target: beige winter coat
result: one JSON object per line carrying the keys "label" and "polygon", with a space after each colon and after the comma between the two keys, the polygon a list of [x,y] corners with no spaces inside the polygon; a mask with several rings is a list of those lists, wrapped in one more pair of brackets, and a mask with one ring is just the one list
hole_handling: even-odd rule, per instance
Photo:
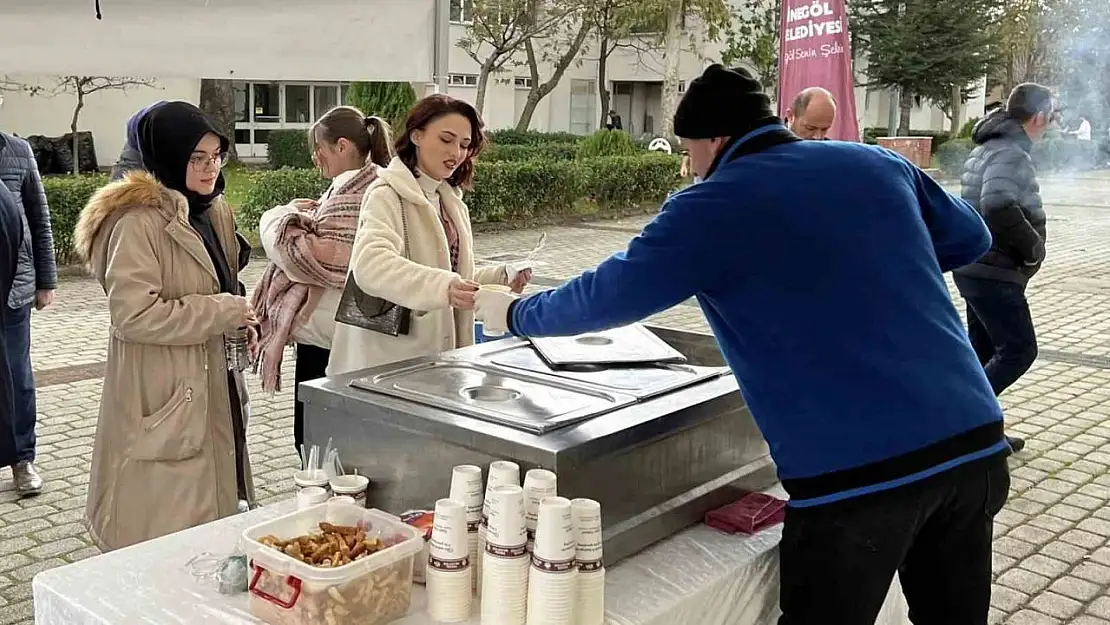
{"label": "beige winter coat", "polygon": [[[448,287],[457,276],[483,284],[506,284],[506,273],[503,264],[475,269],[472,232],[468,208],[462,200],[460,191],[445,184],[439,186],[439,198],[458,232],[459,242],[458,273],[452,272],[447,238],[439,216],[439,208],[430,201],[412,173],[400,159],[395,158],[368,188],[364,196],[350,264],[350,271],[359,287],[368,294],[380,297],[414,311],[409,334],[395,337],[340,323],[336,325],[327,375],[334,375],[424,355],[430,355],[474,344],[474,313],[449,307]],[[406,211],[410,246],[407,259],[404,254],[401,209]]]}
{"label": "beige winter coat", "polygon": [[[240,317],[232,295],[221,293],[215,268],[198,233],[189,225],[186,198],[162,186],[147,173],[135,173],[98,191],[83,210],[75,232],[76,247],[108,297],[110,319],[108,355],[89,482],[86,523],[95,542],[103,550],[117,549],[234,514],[238,504],[235,447],[222,333],[236,328]],[[210,209],[213,225],[224,247],[234,281],[237,268],[235,228],[231,211],[221,197]],[[249,489],[250,474],[245,455],[240,459]]]}

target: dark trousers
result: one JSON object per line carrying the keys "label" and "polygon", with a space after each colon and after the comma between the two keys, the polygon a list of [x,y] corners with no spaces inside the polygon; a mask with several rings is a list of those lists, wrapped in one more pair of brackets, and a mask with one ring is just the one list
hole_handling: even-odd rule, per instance
{"label": "dark trousers", "polygon": [[897,571],[914,625],[986,625],[990,603],[993,519],[1006,501],[1010,482],[1006,456],[1001,453],[892,490],[809,508],[787,508],[780,551],[782,625],[874,625],[890,587]]}
{"label": "dark trousers", "polygon": [[956,285],[966,303],[969,337],[996,395],[1000,394],[1015,382],[1032,366],[1037,356],[1037,342],[1024,285],[1009,282],[955,276]]}
{"label": "dark trousers", "polygon": [[24,460],[33,461],[35,457],[36,439],[35,431],[37,410],[35,383],[30,355],[31,343],[31,315],[32,305],[27,305],[18,309],[12,309],[4,304],[0,304],[4,318],[5,357],[11,373],[14,409],[11,415],[2,418],[7,421],[3,427],[10,427],[13,433],[15,448],[14,457],[0,458],[0,466],[11,465]]}
{"label": "dark trousers", "polygon": [[294,435],[295,445],[299,454],[301,445],[304,441],[304,407],[300,400],[299,391],[300,383],[325,377],[330,354],[330,350],[298,343],[296,346],[295,377]]}

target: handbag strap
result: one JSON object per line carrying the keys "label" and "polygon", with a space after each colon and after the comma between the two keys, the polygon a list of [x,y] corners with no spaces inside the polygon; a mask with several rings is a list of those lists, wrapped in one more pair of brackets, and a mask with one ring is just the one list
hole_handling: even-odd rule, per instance
{"label": "handbag strap", "polygon": [[405,207],[402,201],[400,210],[401,212],[402,229],[403,233],[403,257],[407,260],[411,260],[409,249],[409,237],[407,220]]}

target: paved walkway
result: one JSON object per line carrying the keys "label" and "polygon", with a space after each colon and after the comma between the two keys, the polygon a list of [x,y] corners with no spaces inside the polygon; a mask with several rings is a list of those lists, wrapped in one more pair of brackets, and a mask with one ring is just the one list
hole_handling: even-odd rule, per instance
{"label": "paved walkway", "polygon": [[[1034,369],[1002,398],[1013,430],[1031,438],[1026,451],[1012,459],[1013,487],[1010,501],[998,519],[995,558],[996,581],[991,616],[992,623],[1110,625],[1110,365],[1110,177],[1088,176],[1054,180],[1044,186],[1050,213],[1049,262],[1029,291],[1042,349]],[[9,470],[0,473],[0,625],[32,623],[31,580],[36,572],[97,554],[81,525],[105,354],[108,317],[104,297],[93,280],[72,278],[59,285],[58,305],[33,317],[33,357],[40,388],[40,467],[47,481],[47,491],[35,499],[19,500],[11,490]],[[266,502],[291,495],[291,474],[297,462],[292,450],[292,395],[289,390],[267,398],[252,379],[254,415],[248,435],[259,495]],[[537,288],[554,286],[623,247],[646,221],[647,217],[551,229],[536,280]],[[534,243],[539,231],[521,231],[480,236],[477,244],[481,255],[527,251]],[[683,303],[653,321],[685,329],[708,330],[697,307]],[[246,277],[247,284],[258,278],[262,265],[253,266]]]}

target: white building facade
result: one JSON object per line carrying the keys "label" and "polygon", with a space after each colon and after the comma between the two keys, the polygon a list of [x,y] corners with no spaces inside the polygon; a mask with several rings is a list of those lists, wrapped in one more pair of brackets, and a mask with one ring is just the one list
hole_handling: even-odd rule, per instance
{"label": "white building facade", "polygon": [[[277,129],[306,129],[329,108],[343,102],[348,84],[358,80],[410,81],[420,94],[443,88],[451,95],[475,102],[480,64],[457,45],[468,33],[469,0],[201,0],[101,0],[105,19],[96,21],[91,3],[84,0],[55,0],[0,7],[6,37],[0,40],[0,75],[20,83],[49,87],[58,75],[150,76],[157,85],[89,95],[80,116],[80,130],[93,131],[99,165],[112,165],[123,145],[125,120],[136,110],[157,99],[199,100],[201,77],[232,80],[235,89],[236,143],[241,157],[264,159],[268,133]],[[618,47],[608,58],[606,76],[613,109],[621,116],[624,128],[635,136],[653,135],[662,129],[662,84],[664,68],[662,49]],[[598,41],[592,37],[553,91],[540,102],[531,120],[531,129],[586,134],[599,128],[603,114],[598,81]],[[74,94],[47,96],[8,91],[0,108],[0,129],[24,136],[35,134],[57,136],[68,132],[76,100]],[[522,52],[488,81],[483,114],[489,128],[514,128],[524,107],[532,80]],[[890,110],[887,93],[856,88],[861,128],[886,126]],[[718,43],[682,47],[679,63],[680,90],[721,52]],[[926,104],[913,110],[913,129],[946,130],[950,124],[942,112]],[[982,114],[982,98],[967,104],[963,117]],[[550,67],[540,66],[540,81],[550,78]]]}

